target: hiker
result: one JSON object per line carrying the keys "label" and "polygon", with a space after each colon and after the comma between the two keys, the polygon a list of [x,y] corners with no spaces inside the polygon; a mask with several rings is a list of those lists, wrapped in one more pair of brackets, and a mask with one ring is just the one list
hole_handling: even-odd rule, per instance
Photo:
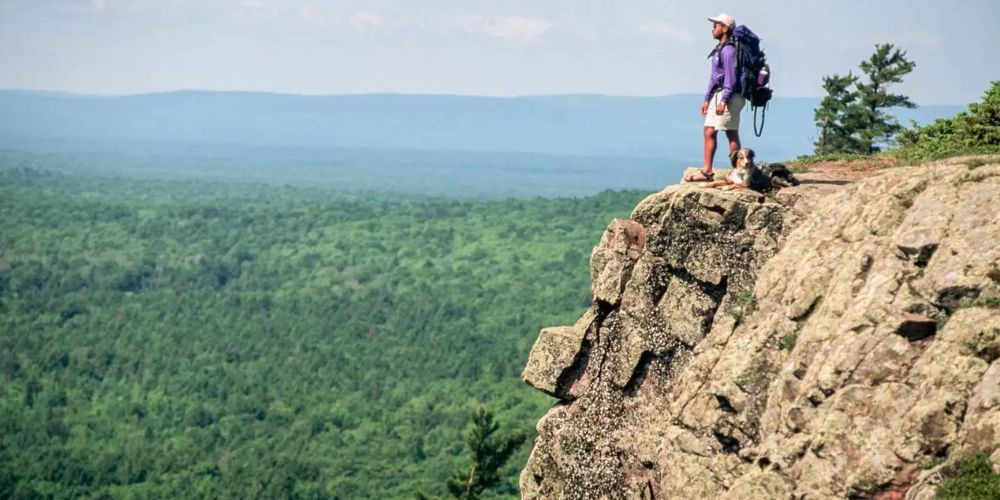
{"label": "hiker", "polygon": [[733,16],[722,12],[717,16],[708,18],[712,23],[712,35],[719,43],[710,53],[711,71],[707,88],[701,108],[701,114],[705,119],[703,132],[704,142],[704,162],[702,170],[686,179],[692,182],[712,181],[714,177],[713,162],[717,146],[718,130],[724,130],[729,143],[730,154],[740,149],[741,145],[738,131],[741,112],[745,104],[745,99],[741,93],[740,82],[737,73],[737,62],[736,47],[731,43],[735,24]]}

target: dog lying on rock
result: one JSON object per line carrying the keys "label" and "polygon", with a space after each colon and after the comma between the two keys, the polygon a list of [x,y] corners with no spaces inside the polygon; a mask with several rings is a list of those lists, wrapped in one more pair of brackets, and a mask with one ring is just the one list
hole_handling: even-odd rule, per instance
{"label": "dog lying on rock", "polygon": [[732,169],[724,179],[707,183],[705,187],[718,188],[724,190],[736,190],[749,189],[761,192],[768,191],[773,189],[798,185],[799,182],[784,164],[777,163],[757,165],[754,160],[755,155],[752,149],[744,148],[733,152],[730,156]]}

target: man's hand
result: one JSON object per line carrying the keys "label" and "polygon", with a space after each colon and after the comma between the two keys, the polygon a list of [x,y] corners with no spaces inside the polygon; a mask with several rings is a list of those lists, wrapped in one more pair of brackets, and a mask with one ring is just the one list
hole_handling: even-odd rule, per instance
{"label": "man's hand", "polygon": [[709,103],[706,101],[702,103],[700,112],[701,116],[705,117],[707,114]]}
{"label": "man's hand", "polygon": [[717,104],[716,109],[715,111],[717,115],[721,115],[725,114],[726,104],[721,102]]}

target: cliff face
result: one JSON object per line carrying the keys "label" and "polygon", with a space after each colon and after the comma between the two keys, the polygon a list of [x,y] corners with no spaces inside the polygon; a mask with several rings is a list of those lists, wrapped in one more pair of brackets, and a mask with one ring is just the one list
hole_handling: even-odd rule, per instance
{"label": "cliff face", "polygon": [[574,326],[542,329],[523,375],[528,383],[560,400],[538,424],[539,435],[519,483],[524,498],[813,498],[933,493],[932,476],[920,466],[933,458],[950,460],[982,450],[992,454],[995,465],[1000,457],[1000,315],[995,307],[1000,291],[1000,161],[964,160],[889,170],[826,195],[808,184],[768,198],[752,192],[723,192],[690,185],[673,186],[642,201],[628,221],[613,221],[592,256],[593,305]]}

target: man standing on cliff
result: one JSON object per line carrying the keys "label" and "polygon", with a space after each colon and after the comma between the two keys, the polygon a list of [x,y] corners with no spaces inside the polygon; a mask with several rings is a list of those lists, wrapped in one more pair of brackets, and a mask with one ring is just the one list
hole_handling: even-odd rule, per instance
{"label": "man standing on cliff", "polygon": [[707,19],[712,22],[712,36],[719,42],[709,56],[711,63],[711,71],[708,85],[701,108],[701,114],[705,119],[703,132],[704,142],[704,164],[702,170],[686,179],[691,182],[702,182],[712,180],[714,176],[713,167],[714,156],[717,148],[717,137],[719,129],[725,131],[729,144],[730,154],[741,147],[738,131],[740,115],[745,103],[737,73],[737,61],[736,48],[732,41],[732,35],[735,24],[733,16],[723,13]]}

